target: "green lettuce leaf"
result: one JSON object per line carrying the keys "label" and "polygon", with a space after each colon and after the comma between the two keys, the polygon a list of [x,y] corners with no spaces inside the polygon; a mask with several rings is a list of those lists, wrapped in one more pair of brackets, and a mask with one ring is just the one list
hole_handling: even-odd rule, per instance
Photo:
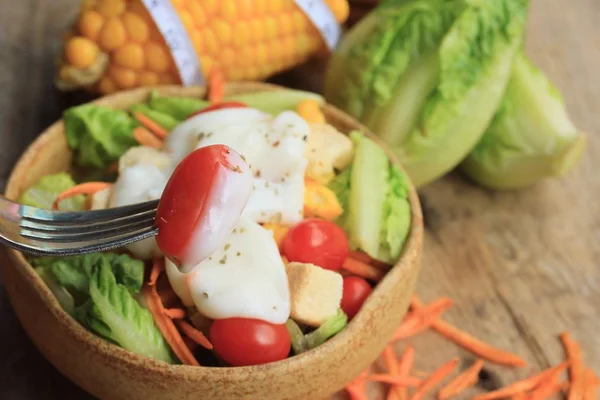
{"label": "green lettuce leaf", "polygon": [[376,258],[393,262],[399,258],[410,229],[411,221],[411,213],[410,204],[408,200],[408,183],[404,174],[395,166],[390,164],[389,178],[388,183],[388,190],[383,208],[382,227],[380,234],[380,246]]}
{"label": "green lettuce leaf", "polygon": [[118,283],[108,259],[101,259],[95,266],[91,276],[89,289],[90,299],[84,305],[77,309],[76,314],[78,320],[94,332],[128,350],[138,354],[170,363],[174,363],[175,359],[161,333],[155,324],[151,313],[137,302],[126,287]]}
{"label": "green lettuce leaf", "polygon": [[[43,176],[40,180],[23,192],[18,201],[20,204],[46,209],[52,209],[52,205],[60,193],[72,187],[76,184],[69,174],[65,172],[61,172],[55,174]],[[79,211],[84,209],[85,201],[85,196],[79,195],[60,202],[58,206],[60,211]]]}
{"label": "green lettuce leaf", "polygon": [[521,51],[514,65],[511,78],[501,105],[488,129],[480,141],[461,165],[462,171],[480,185],[495,189],[515,189],[528,186],[546,177],[562,176],[569,172],[579,161],[585,144],[585,135],[579,132],[570,119],[561,95],[540,69],[534,66]]}
{"label": "green lettuce leaf", "polygon": [[131,112],[138,112],[146,116],[160,126],[164,128],[168,131],[171,131],[174,127],[180,123],[180,121],[168,114],[157,110],[152,109],[149,105],[145,104],[135,104],[130,109]]}
{"label": "green lettuce leaf", "polygon": [[113,109],[93,104],[86,104],[80,106],[72,107],[65,111],[63,118],[65,125],[65,131],[69,145],[77,154],[75,161],[80,166],[87,166],[99,168],[104,168],[115,161],[131,147],[137,145],[132,132],[138,123],[126,111]]}
{"label": "green lettuce leaf", "polygon": [[284,90],[270,90],[239,94],[226,97],[227,101],[236,101],[244,103],[249,107],[254,108],[273,115],[277,115],[288,110],[295,111],[299,103],[305,100],[314,100],[321,106],[324,102],[324,98],[320,95],[312,92],[289,89]]}
{"label": "green lettuce leaf", "polygon": [[326,321],[316,329],[308,334],[304,334],[296,322],[289,318],[285,325],[290,335],[292,347],[294,354],[299,354],[317,347],[326,342],[326,341],[340,332],[347,326],[348,320],[347,316],[340,308],[337,314]]}
{"label": "green lettuce leaf", "polygon": [[149,107],[153,110],[168,115],[176,120],[180,122],[186,119],[193,113],[209,105],[208,101],[203,100],[196,98],[190,98],[166,96],[162,96],[155,91],[153,91],[150,96],[148,103]]}
{"label": "green lettuce leaf", "polygon": [[59,284],[56,280],[51,272],[45,267],[41,266],[41,267],[34,268],[36,272],[48,287],[53,294],[64,311],[73,316],[75,312],[75,300],[71,293],[64,287]]}

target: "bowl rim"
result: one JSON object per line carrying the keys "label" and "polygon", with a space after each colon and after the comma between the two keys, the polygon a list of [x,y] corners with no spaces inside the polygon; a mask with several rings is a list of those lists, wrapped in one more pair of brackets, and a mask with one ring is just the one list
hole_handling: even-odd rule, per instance
{"label": "bowl rim", "polygon": [[[244,376],[251,374],[259,378],[282,368],[301,368],[311,360],[338,348],[343,348],[376,308],[374,298],[385,295],[386,291],[393,289],[394,283],[401,278],[405,270],[420,261],[423,241],[423,221],[421,205],[415,188],[405,170],[388,147],[367,128],[350,116],[337,108],[325,102],[322,108],[327,116],[348,122],[383,148],[392,163],[400,168],[407,178],[409,189],[408,199],[411,207],[411,222],[408,236],[398,260],[386,273],[385,277],[374,287],[373,291],[360,310],[344,330],[321,345],[310,351],[278,361],[260,365],[237,367],[192,366],[180,364],[171,364],[134,353],[111,343],[87,330],[72,317],[64,311],[53,294],[21,252],[8,248],[8,254],[20,273],[42,298],[46,307],[70,336],[69,340],[74,340],[86,345],[99,356],[108,358],[132,368],[172,375],[189,376],[190,372],[199,377],[209,377],[218,379],[235,380],[236,375]],[[5,190],[5,196],[14,200],[20,195],[21,190],[17,176],[19,171],[34,163],[34,156],[58,136],[64,135],[64,123],[62,118],[46,128],[23,152],[11,171]],[[124,108],[114,104],[126,104],[125,108],[136,102],[127,102],[127,98],[148,97],[153,90],[160,94],[195,98],[203,96],[206,91],[202,86],[184,87],[177,85],[164,86],[146,87],[123,91],[108,95],[77,105],[92,104],[108,106],[114,108]],[[236,82],[226,84],[226,92],[246,93],[269,90],[289,90],[290,88],[273,84],[252,82]],[[243,374],[231,374],[238,370]]]}

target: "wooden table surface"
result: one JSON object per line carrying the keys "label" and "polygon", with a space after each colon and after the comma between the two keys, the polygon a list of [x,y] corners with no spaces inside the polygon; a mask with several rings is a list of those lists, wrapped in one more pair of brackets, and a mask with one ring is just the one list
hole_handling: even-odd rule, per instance
{"label": "wooden table surface", "polygon": [[[567,329],[582,344],[585,363],[600,373],[600,177],[600,120],[597,116],[600,106],[600,1],[590,0],[533,0],[527,39],[527,51],[564,93],[569,110],[580,129],[589,133],[589,143],[582,163],[568,178],[543,182],[527,190],[505,193],[487,191],[472,185],[456,175],[449,176],[423,189],[422,195],[427,227],[422,272],[417,293],[426,301],[444,295],[452,297],[457,304],[447,315],[448,320],[490,343],[518,353],[536,369],[559,363],[565,357],[557,335]],[[59,51],[60,34],[77,10],[79,0],[0,0],[0,188],[3,188],[12,166],[23,149],[68,106],[86,100],[85,94],[60,94],[53,88],[54,60]],[[62,377],[40,355],[25,335],[2,290],[0,297],[0,399],[90,398]],[[428,372],[455,355],[469,357],[434,334],[427,333],[412,341],[417,349],[417,367]],[[515,370],[490,366],[490,370],[503,384],[530,372],[530,368]],[[280,79],[294,86],[319,90],[319,73],[312,73],[309,82],[299,82],[297,71]],[[383,393],[372,387],[373,398],[380,398]]]}

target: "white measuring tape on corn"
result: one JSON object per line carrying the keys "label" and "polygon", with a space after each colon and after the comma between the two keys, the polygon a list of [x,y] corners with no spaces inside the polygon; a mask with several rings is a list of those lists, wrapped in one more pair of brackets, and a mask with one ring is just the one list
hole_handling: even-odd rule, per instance
{"label": "white measuring tape on corn", "polygon": [[[201,85],[204,83],[201,66],[193,44],[177,12],[169,0],[142,0],[157,26],[169,48],[179,74],[183,86]],[[341,29],[334,16],[324,0],[294,0],[297,5],[311,21],[320,33],[330,51],[334,49],[341,35]]]}

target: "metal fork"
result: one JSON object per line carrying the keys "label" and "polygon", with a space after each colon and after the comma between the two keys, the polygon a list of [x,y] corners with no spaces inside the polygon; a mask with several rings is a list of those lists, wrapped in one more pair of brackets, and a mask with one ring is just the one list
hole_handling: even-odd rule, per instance
{"label": "metal fork", "polygon": [[113,249],[157,235],[158,230],[154,223],[154,219],[158,200],[150,201],[133,205],[108,209],[83,212],[69,212],[51,211],[18,204],[0,196],[0,242],[19,251],[35,255],[63,256],[84,254]]}

